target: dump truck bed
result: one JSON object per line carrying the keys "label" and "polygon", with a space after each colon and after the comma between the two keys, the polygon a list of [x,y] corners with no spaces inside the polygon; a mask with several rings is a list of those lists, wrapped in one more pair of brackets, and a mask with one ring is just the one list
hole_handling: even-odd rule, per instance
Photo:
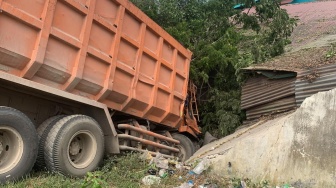
{"label": "dump truck bed", "polygon": [[0,0],[0,71],[6,72],[36,82],[104,103],[109,108],[175,128],[181,120],[180,116],[187,93],[190,60],[192,54],[136,7],[127,0]]}

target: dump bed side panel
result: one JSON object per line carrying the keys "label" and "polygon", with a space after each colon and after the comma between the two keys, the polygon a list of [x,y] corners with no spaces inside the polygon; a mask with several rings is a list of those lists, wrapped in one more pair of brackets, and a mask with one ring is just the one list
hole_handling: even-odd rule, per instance
{"label": "dump bed side panel", "polygon": [[0,0],[0,70],[5,72],[72,93],[105,103],[110,108],[166,125],[174,127],[178,125],[180,119],[180,111],[186,96],[191,52],[184,48],[168,34],[131,3],[126,0],[14,0]]}

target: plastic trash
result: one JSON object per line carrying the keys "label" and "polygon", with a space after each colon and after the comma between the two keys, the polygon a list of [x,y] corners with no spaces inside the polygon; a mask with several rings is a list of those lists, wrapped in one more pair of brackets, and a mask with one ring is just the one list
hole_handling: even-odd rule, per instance
{"label": "plastic trash", "polygon": [[175,168],[179,170],[182,169],[182,164],[181,163],[177,163],[175,166]]}
{"label": "plastic trash", "polygon": [[291,187],[287,184],[286,184],[282,187],[285,188],[289,188]]}
{"label": "plastic trash", "polygon": [[171,159],[167,161],[170,163],[168,164],[174,165],[178,164],[178,161],[176,160]]}
{"label": "plastic trash", "polygon": [[197,174],[193,171],[189,171],[187,175],[188,176],[196,175]]}
{"label": "plastic trash", "polygon": [[156,153],[156,156],[152,159],[154,163],[156,166],[157,167],[163,169],[168,169],[169,167],[169,161],[165,158],[164,157],[161,153]]}
{"label": "plastic trash", "polygon": [[215,184],[202,184],[204,185],[199,185],[199,187],[197,188],[220,188]]}
{"label": "plastic trash", "polygon": [[160,169],[159,174],[160,177],[163,178],[167,177],[168,175],[167,171],[164,169]]}
{"label": "plastic trash", "polygon": [[171,175],[175,174],[175,171],[173,170],[168,170],[168,174]]}
{"label": "plastic trash", "polygon": [[204,170],[208,169],[210,165],[210,161],[206,158],[202,158],[204,159],[198,164],[197,165],[192,171],[196,174],[198,174],[198,175],[202,173]]}
{"label": "plastic trash", "polygon": [[140,159],[144,161],[148,160],[149,161],[153,158],[151,154],[150,154],[148,150],[145,151],[140,155]]}
{"label": "plastic trash", "polygon": [[160,184],[161,178],[153,175],[149,175],[145,176],[142,180],[142,183],[145,185],[147,185]]}
{"label": "plastic trash", "polygon": [[247,186],[245,182],[246,181],[241,180],[241,188],[247,188]]}
{"label": "plastic trash", "polygon": [[178,187],[174,187],[177,188],[191,188],[194,186],[192,185],[191,185],[187,182],[186,182],[182,184]]}
{"label": "plastic trash", "polygon": [[148,174],[152,175],[156,175],[157,171],[158,170],[153,169],[149,169],[148,172]]}

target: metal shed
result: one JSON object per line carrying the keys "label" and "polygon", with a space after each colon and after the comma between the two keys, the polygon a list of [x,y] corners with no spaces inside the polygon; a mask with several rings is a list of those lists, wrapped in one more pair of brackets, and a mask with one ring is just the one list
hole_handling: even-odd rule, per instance
{"label": "metal shed", "polygon": [[241,109],[246,111],[247,121],[253,120],[267,114],[271,114],[277,112],[281,112],[285,111],[290,110],[296,107],[295,94],[295,85],[296,77],[297,73],[288,71],[280,70],[273,70],[265,68],[247,68],[243,70],[250,74],[254,74],[245,83],[242,88],[241,105]]}
{"label": "metal shed", "polygon": [[241,105],[241,109],[246,111],[247,122],[248,121],[254,120],[262,116],[291,110],[299,107],[306,98],[316,93],[330,90],[336,87],[336,61],[334,60],[328,63],[311,67],[293,70],[285,69],[274,69],[274,67],[259,66],[249,67],[242,70],[247,74],[250,74],[250,76],[242,87]]}

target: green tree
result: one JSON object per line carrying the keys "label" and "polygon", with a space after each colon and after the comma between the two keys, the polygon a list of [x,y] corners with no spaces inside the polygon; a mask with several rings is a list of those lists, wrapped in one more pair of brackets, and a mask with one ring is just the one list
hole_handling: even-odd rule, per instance
{"label": "green tree", "polygon": [[[289,42],[287,38],[289,37],[295,24],[295,20],[289,17],[286,11],[280,8],[279,1],[273,0],[262,0],[258,3],[253,0],[244,0],[240,1],[230,0],[225,1],[221,0],[133,0],[133,2],[186,47],[193,51],[193,56],[190,71],[190,79],[198,86],[198,102],[202,121],[200,123],[204,130],[208,131],[217,136],[224,136],[233,132],[241,123],[245,115],[240,111],[240,101],[241,85],[244,80],[244,75],[240,74],[240,69],[256,63],[262,62],[268,59],[283,53],[285,45]],[[244,11],[232,9],[236,3],[241,3],[248,8]]]}

